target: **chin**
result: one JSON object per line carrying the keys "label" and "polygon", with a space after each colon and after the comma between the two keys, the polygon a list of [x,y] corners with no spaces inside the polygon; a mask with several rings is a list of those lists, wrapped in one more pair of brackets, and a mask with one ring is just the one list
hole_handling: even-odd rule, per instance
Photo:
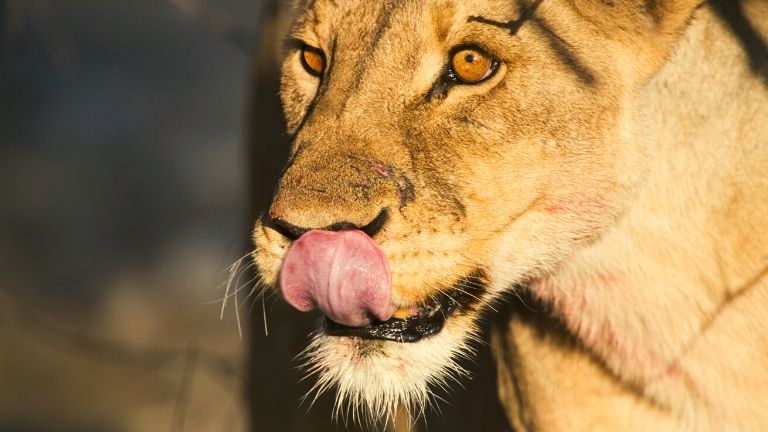
{"label": "chin", "polygon": [[[308,395],[312,400],[325,391],[336,389],[334,416],[351,416],[353,421],[365,423],[385,422],[393,418],[398,409],[405,409],[412,418],[420,416],[434,401],[436,390],[444,389],[452,382],[467,374],[457,361],[463,357],[473,356],[473,342],[478,341],[477,305],[459,307],[441,320],[438,330],[432,323],[419,326],[432,318],[415,317],[404,320],[394,319],[362,328],[345,328],[325,318],[302,355],[309,375],[315,376],[317,381]],[[418,328],[424,328],[424,334],[420,336]],[[397,327],[404,331],[398,336]]]}
{"label": "chin", "polygon": [[460,359],[473,357],[475,344],[480,343],[478,319],[488,300],[482,271],[475,271],[443,289],[419,306],[412,309],[408,317],[393,317],[385,321],[373,321],[368,325],[357,328],[340,324],[325,316],[319,323],[319,327],[301,356],[308,376],[314,377],[317,381],[306,397],[312,403],[323,392],[335,390],[334,416],[365,424],[384,423],[393,419],[398,410],[405,410],[412,419],[418,418],[435,402],[436,394],[468,373],[458,364]]}

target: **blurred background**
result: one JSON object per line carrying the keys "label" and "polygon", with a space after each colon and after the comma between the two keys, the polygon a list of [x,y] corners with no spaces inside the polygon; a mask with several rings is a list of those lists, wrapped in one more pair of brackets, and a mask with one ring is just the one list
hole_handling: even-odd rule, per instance
{"label": "blurred background", "polygon": [[[286,3],[273,0],[0,0],[0,431],[328,431],[361,429],[330,420],[331,397],[322,398],[311,410],[299,401],[312,382],[302,382],[296,359],[317,319],[292,312],[273,296],[265,300],[254,294],[253,272],[247,259],[250,224],[267,203],[287,152],[277,94],[280,37],[289,22]],[[486,349],[480,346],[481,356],[467,366],[475,376],[443,396],[442,413],[431,413],[413,431],[506,431],[495,396],[494,371]]]}

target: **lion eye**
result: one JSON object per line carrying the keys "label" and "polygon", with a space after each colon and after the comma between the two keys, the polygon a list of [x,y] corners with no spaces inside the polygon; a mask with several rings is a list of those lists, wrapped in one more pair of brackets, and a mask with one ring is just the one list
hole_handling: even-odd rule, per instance
{"label": "lion eye", "polygon": [[473,84],[481,82],[492,76],[498,65],[497,61],[481,50],[472,48],[464,48],[458,50],[452,55],[451,62],[451,75],[456,81],[467,84]]}
{"label": "lion eye", "polygon": [[308,73],[314,76],[321,76],[325,70],[325,58],[324,53],[320,49],[308,46],[304,46],[301,51],[301,57],[302,63]]}

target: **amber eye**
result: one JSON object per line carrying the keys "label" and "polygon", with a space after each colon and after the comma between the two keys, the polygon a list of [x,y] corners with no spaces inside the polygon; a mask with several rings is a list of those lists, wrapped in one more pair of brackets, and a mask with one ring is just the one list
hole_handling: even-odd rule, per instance
{"label": "amber eye", "polygon": [[458,49],[452,56],[451,61],[451,72],[452,76],[456,81],[468,84],[478,83],[490,77],[495,71],[498,65],[497,61],[479,49],[469,48]]}
{"label": "amber eye", "polygon": [[325,69],[325,57],[321,49],[308,46],[304,46],[301,51],[301,56],[302,64],[309,73],[315,76],[321,76]]}

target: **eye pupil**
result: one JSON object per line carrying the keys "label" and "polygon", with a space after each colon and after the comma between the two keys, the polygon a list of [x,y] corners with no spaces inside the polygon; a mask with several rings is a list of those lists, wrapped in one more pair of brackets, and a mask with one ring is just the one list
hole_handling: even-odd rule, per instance
{"label": "eye pupil", "polygon": [[472,48],[464,48],[456,51],[453,55],[451,61],[451,76],[454,81],[465,84],[475,84],[483,81],[492,76],[497,67],[498,62],[481,50]]}

